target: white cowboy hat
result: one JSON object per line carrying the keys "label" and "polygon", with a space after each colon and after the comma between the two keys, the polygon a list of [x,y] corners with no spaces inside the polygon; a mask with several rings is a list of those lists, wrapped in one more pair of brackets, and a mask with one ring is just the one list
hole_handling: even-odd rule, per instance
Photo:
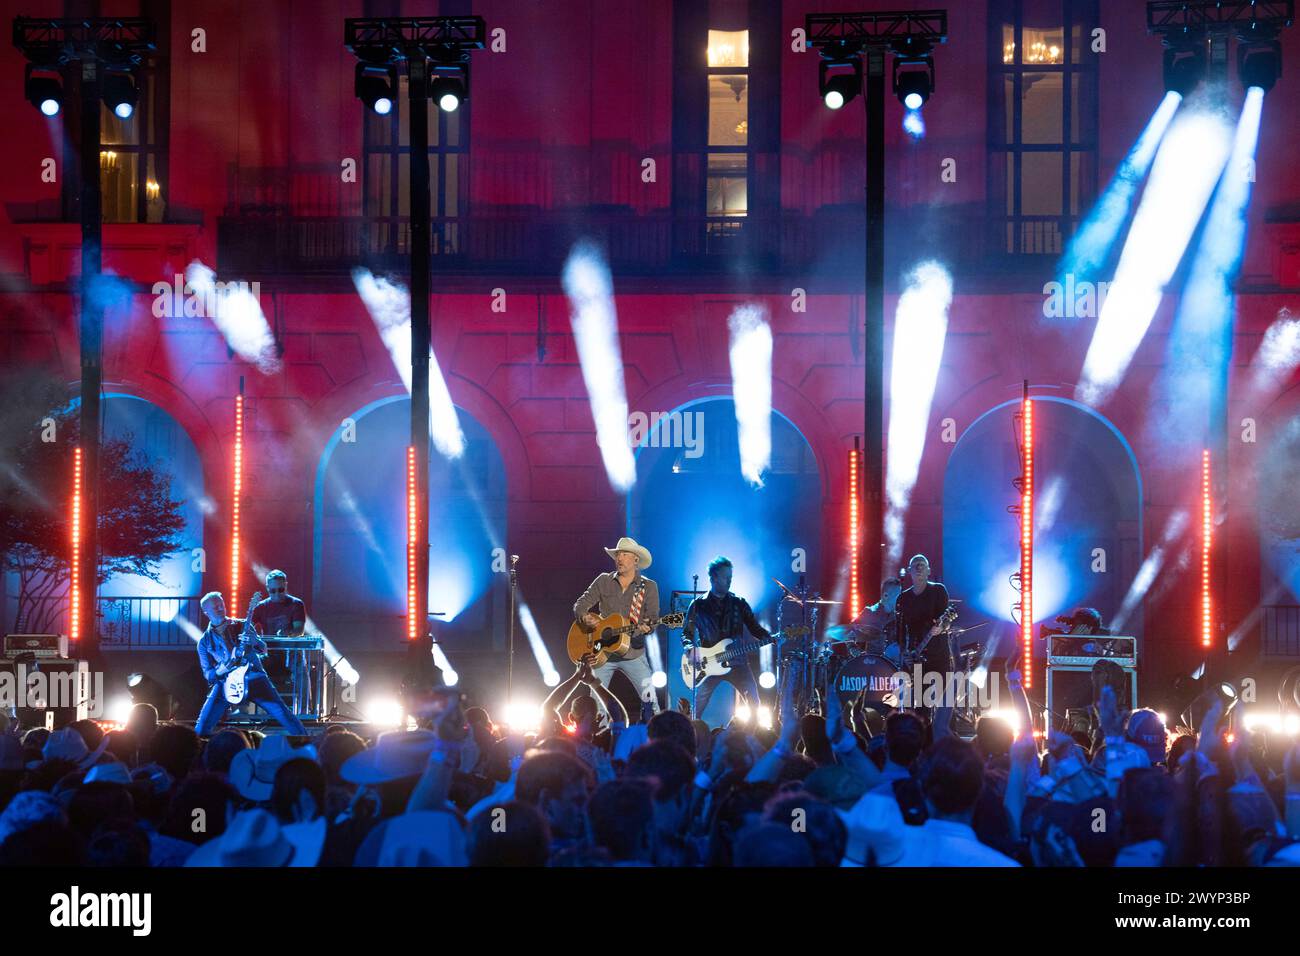
{"label": "white cowboy hat", "polygon": [[468,865],[464,831],[456,817],[450,813],[441,811],[408,812],[392,818],[388,821],[376,865],[380,867],[463,867]]}
{"label": "white cowboy hat", "polygon": [[248,799],[258,802],[269,800],[271,796],[276,774],[280,767],[292,759],[301,758],[317,760],[316,749],[309,745],[295,749],[285,735],[275,735],[266,738],[261,747],[240,751],[232,761],[228,773],[229,780],[239,793]]}
{"label": "white cowboy hat", "polygon": [[200,846],[186,860],[186,867],[315,867],[323,848],[327,827],[323,818],[304,823],[281,825],[270,812],[258,808],[241,812],[231,820],[224,834]]}
{"label": "white cowboy hat", "polygon": [[349,783],[372,785],[422,775],[438,737],[430,730],[409,731],[389,731],[380,735],[374,745],[348,758],[340,767],[340,776]]}
{"label": "white cowboy hat", "polygon": [[615,547],[604,549],[612,559],[617,552],[629,552],[637,555],[640,569],[648,568],[651,564],[652,559],[651,554],[644,546],[638,544],[634,539],[624,536],[619,539]]}

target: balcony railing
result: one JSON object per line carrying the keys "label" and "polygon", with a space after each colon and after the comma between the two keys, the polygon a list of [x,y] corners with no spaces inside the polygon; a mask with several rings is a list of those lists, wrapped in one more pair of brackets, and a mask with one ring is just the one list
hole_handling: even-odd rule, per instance
{"label": "balcony railing", "polygon": [[[196,596],[177,597],[101,596],[98,601],[97,627],[102,649],[155,649],[176,648],[192,649],[198,635],[207,626]],[[67,597],[37,599],[27,615],[28,620],[41,622],[42,632],[67,633]]]}
{"label": "balcony railing", "polygon": [[[808,266],[820,255],[844,252],[845,240],[861,249],[861,214],[843,236],[843,227],[819,231],[813,219],[799,216],[682,219],[669,214],[643,215],[585,211],[568,215],[530,213],[437,219],[432,222],[431,253],[435,269],[471,273],[526,271],[557,273],[574,242],[583,237],[603,246],[613,268],[622,274],[650,274],[687,270],[691,272],[732,271],[737,260],[746,260],[757,271]],[[357,265],[386,269],[401,268],[410,248],[409,221],[396,219],[352,217],[336,218],[245,215],[221,218],[218,223],[218,265],[222,274],[346,274]]]}

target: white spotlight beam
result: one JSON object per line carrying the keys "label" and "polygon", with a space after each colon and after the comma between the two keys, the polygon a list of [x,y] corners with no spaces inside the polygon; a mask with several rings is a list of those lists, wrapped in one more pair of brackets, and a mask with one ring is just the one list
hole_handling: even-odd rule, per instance
{"label": "white spotlight beam", "polygon": [[214,271],[199,260],[194,260],[186,269],[186,292],[201,297],[204,313],[212,320],[232,350],[264,374],[274,374],[281,369],[276,342],[254,290],[261,287],[256,283],[250,285],[244,282],[218,282]]}
{"label": "white spotlight beam", "polygon": [[1091,341],[1075,396],[1080,402],[1094,406],[1103,405],[1119,385],[1151,323],[1165,289],[1171,279],[1196,228],[1227,161],[1232,140],[1232,130],[1222,115],[1211,110],[1180,111],[1160,144],[1147,185],[1126,240],[1115,275]]}
{"label": "white spotlight beam", "polygon": [[572,328],[595,425],[597,441],[611,486],[621,494],[630,491],[636,480],[635,460],[628,438],[628,410],[611,275],[601,253],[592,244],[578,243],[571,252],[563,271],[563,285],[572,305]]}
{"label": "white spotlight beam", "polygon": [[1167,386],[1172,397],[1168,428],[1170,435],[1199,442],[1214,397],[1224,389],[1231,348],[1230,326],[1235,304],[1234,287],[1244,249],[1247,228],[1246,215],[1250,197],[1264,92],[1256,87],[1247,92],[1224,175],[1213,197],[1178,305],[1170,347],[1171,360]]}
{"label": "white spotlight beam", "polygon": [[1246,391],[1247,399],[1253,403],[1272,394],[1286,382],[1300,363],[1300,319],[1294,318],[1289,310],[1283,308],[1266,331],[1262,341],[1251,362],[1249,382]]}
{"label": "white spotlight beam", "polygon": [[1167,522],[1160,541],[1150,552],[1135,576],[1118,612],[1114,615],[1111,624],[1112,633],[1119,633],[1140,602],[1144,599],[1166,561],[1169,550],[1186,529],[1189,521],[1189,514],[1185,509],[1174,513]]}
{"label": "white spotlight beam", "polygon": [[773,338],[764,310],[758,306],[746,304],[734,310],[728,320],[730,339],[730,361],[742,473],[748,482],[756,488],[763,486],[763,472],[770,468],[771,450],[772,366]]}
{"label": "white spotlight beam", "polygon": [[919,471],[933,398],[941,363],[953,290],[951,274],[938,262],[928,261],[920,264],[908,276],[896,309],[890,391],[887,454],[885,531],[887,543],[886,567],[897,566],[902,554],[904,523],[911,496]]}
{"label": "white spotlight beam", "polygon": [[1119,236],[1140,186],[1150,169],[1157,150],[1182,100],[1181,94],[1171,91],[1166,94],[1126,158],[1120,165],[1107,188],[1070,242],[1061,264],[1061,276],[1074,274],[1076,281],[1091,281],[1103,265],[1113,245]]}
{"label": "white spotlight beam", "polygon": [[[406,287],[382,277],[377,277],[364,268],[356,268],[352,275],[353,281],[408,392],[412,390],[410,294]],[[431,349],[429,375],[430,435],[435,448],[447,459],[459,459],[465,451],[465,440],[451,396],[436,356]]]}
{"label": "white spotlight beam", "polygon": [[556,670],[531,611],[526,602],[519,600],[519,615],[520,623],[526,635],[533,654],[544,681],[548,686],[556,686],[560,680],[560,675]]}

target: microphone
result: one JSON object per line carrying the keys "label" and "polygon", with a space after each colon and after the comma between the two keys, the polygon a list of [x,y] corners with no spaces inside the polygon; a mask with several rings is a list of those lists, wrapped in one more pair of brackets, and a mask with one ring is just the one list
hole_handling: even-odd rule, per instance
{"label": "microphone", "polygon": [[517,563],[519,559],[519,555],[513,553],[510,557],[510,563],[513,567]]}

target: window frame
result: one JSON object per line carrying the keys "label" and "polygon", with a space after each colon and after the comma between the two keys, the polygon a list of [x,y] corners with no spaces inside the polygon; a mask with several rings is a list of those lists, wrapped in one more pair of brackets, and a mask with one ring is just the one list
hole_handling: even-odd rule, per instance
{"label": "window frame", "polygon": [[[391,112],[386,116],[379,115],[363,103],[359,104],[363,112],[363,211],[371,253],[405,256],[410,254],[410,228],[409,165],[411,150],[408,135],[406,144],[402,142],[402,117],[409,106],[408,77],[400,71]],[[455,113],[446,113],[430,100],[425,107],[430,111],[428,156],[433,163],[430,175],[431,253],[433,257],[464,256],[465,247],[463,227],[467,220],[470,116],[469,98],[464,98]],[[392,211],[384,214],[378,206],[383,204],[369,181],[373,159],[386,157],[389,181],[386,199]],[[455,195],[456,215],[447,215],[447,169],[449,156],[458,156]],[[408,163],[406,213],[402,214],[402,162]],[[378,143],[377,128],[386,121],[389,125],[388,143]],[[453,119],[458,124],[456,145],[448,145],[448,126]]]}
{"label": "window frame", "polygon": [[[1061,255],[1097,191],[1098,160],[1099,63],[1084,53],[1090,46],[1090,30],[1099,21],[1096,0],[1060,0],[1063,57],[1060,63],[1024,63],[1025,0],[989,0],[990,69],[989,96],[989,151],[1002,159],[990,166],[990,204],[998,203],[991,220],[999,226],[996,246],[1004,256]],[[1058,73],[1062,76],[1060,112],[1061,132],[1059,141],[1048,143],[1024,143],[1023,101],[1025,76],[1040,73]],[[1024,157],[1028,154],[1061,156],[1061,204],[1056,214],[1024,214]],[[1028,223],[1056,223],[1055,247],[1039,238],[1025,235]],[[1004,62],[1003,26],[1011,24],[1014,52],[1012,62]],[[1011,77],[1011,129],[1006,129],[1006,78]],[[1072,201],[1072,169],[1078,167],[1077,207]],[[1075,60],[1074,30],[1080,30],[1080,60]],[[1080,114],[1074,116],[1076,95]]]}

